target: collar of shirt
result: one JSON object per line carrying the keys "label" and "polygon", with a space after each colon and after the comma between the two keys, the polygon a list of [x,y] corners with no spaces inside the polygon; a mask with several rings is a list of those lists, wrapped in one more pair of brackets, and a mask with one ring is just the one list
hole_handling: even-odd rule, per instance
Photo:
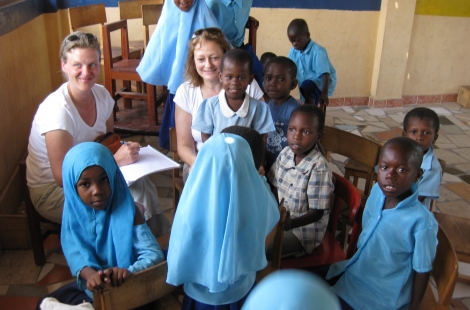
{"label": "collar of shirt", "polygon": [[421,167],[423,170],[430,170],[432,167],[433,149],[433,148],[434,147],[430,146],[427,152],[424,154],[422,162]]}
{"label": "collar of shirt", "polygon": [[316,160],[319,156],[322,156],[318,148],[318,147],[317,143],[314,148],[307,154],[297,166],[295,164],[294,158],[295,154],[293,153],[291,149],[290,148],[287,154],[287,160],[285,161],[280,161],[280,167],[285,170],[296,169],[302,173],[303,174],[307,174],[313,167],[309,166],[311,162]]}
{"label": "collar of shirt", "polygon": [[229,106],[225,96],[225,91],[226,90],[222,89],[218,96],[219,98],[219,103],[222,113],[225,117],[229,118],[235,115],[236,114],[240,117],[246,117],[248,113],[249,107],[249,102],[250,98],[248,94],[249,93],[245,93],[245,98],[242,105],[238,111],[233,111]]}
{"label": "collar of shirt", "polygon": [[304,51],[300,51],[296,49],[294,49],[294,53],[298,54],[300,56],[310,53],[311,49],[312,51],[313,45],[313,40],[310,39],[308,44],[307,45],[307,46]]}
{"label": "collar of shirt", "polygon": [[242,0],[220,0],[224,5],[228,7],[232,2],[236,4],[240,7],[242,7]]}

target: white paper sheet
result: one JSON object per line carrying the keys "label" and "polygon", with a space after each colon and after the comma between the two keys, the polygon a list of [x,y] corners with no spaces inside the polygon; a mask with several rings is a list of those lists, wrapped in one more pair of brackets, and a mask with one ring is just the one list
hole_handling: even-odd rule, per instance
{"label": "white paper sheet", "polygon": [[181,167],[180,165],[174,161],[150,146],[140,148],[139,156],[135,163],[121,167],[119,167],[128,185],[132,184],[134,182],[140,178],[149,174]]}

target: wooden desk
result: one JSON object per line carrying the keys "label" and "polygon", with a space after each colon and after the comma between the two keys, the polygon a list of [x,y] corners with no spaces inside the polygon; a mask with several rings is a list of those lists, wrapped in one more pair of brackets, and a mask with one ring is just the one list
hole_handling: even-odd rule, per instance
{"label": "wooden desk", "polygon": [[[467,263],[470,263],[470,219],[459,217],[441,213],[433,213],[436,219],[444,231],[445,231],[454,247],[459,261]],[[470,277],[468,276],[459,274],[458,279],[459,283],[460,282],[470,283]]]}

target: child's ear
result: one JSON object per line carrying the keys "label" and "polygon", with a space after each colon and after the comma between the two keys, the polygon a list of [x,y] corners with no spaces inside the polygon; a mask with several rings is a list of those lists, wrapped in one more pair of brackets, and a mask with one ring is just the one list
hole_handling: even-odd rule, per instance
{"label": "child's ear", "polygon": [[290,90],[294,90],[297,86],[298,84],[298,80],[295,78],[292,83]]}
{"label": "child's ear", "polygon": [[222,84],[223,79],[222,78],[222,73],[223,72],[219,71],[219,80]]}
{"label": "child's ear", "polygon": [[406,132],[404,129],[402,132],[402,136],[405,137],[407,136]]}
{"label": "child's ear", "polygon": [[432,142],[432,144],[435,144],[436,140],[437,140],[439,135],[437,134],[439,133],[436,133],[434,138]]}
{"label": "child's ear", "polygon": [[253,73],[249,76],[248,81],[248,83],[250,86],[254,78],[254,73]]}
{"label": "child's ear", "polygon": [[417,173],[416,177],[414,181],[415,183],[419,181],[421,178],[423,174],[423,171],[420,167],[417,172]]}
{"label": "child's ear", "polygon": [[324,134],[324,132],[319,132],[317,136],[319,136],[317,138],[317,142],[320,142]]}

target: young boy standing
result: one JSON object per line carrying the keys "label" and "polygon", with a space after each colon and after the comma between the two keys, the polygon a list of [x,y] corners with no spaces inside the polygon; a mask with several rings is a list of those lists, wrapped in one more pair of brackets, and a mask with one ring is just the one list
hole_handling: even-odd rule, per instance
{"label": "young boy standing", "polygon": [[204,142],[212,135],[220,133],[224,128],[235,125],[253,128],[261,134],[265,143],[267,139],[267,133],[275,130],[268,106],[262,102],[250,97],[246,92],[247,86],[253,81],[252,64],[252,58],[248,53],[240,49],[234,49],[226,52],[221,61],[219,77],[222,84],[223,89],[218,95],[207,99],[202,102],[197,113],[193,123],[192,128],[201,132],[202,141]]}
{"label": "young boy standing", "polygon": [[319,105],[322,110],[329,102],[328,96],[332,96],[336,86],[336,71],[329,59],[326,49],[311,40],[308,26],[305,20],[301,19],[294,19],[288,26],[287,34],[289,39],[293,46],[290,51],[288,57],[296,63],[298,71],[297,78],[301,95],[305,100],[305,104],[312,104]]}
{"label": "young boy standing", "polygon": [[440,124],[438,115],[432,110],[428,108],[420,107],[412,110],[407,113],[404,119],[403,126],[403,136],[407,137],[416,141],[422,148],[424,155],[421,167],[423,171],[423,177],[418,181],[419,194],[418,199],[430,210],[432,199],[439,199],[440,193],[439,189],[442,179],[442,171],[441,166],[437,158],[434,154],[432,144],[434,144],[438,137],[438,132]]}
{"label": "young boy standing", "polygon": [[272,166],[280,152],[287,146],[287,129],[290,117],[293,111],[300,105],[294,97],[290,96],[290,92],[297,86],[297,82],[296,78],[297,72],[297,68],[294,62],[290,59],[286,57],[280,56],[271,59],[267,64],[264,73],[264,87],[265,91],[271,99],[268,104],[276,130],[268,133],[266,160],[267,159],[266,172]]}
{"label": "young boy standing", "polygon": [[301,105],[293,111],[288,125],[287,140],[289,146],[283,149],[268,173],[268,178],[271,184],[277,188],[277,196],[280,202],[284,197],[284,205],[288,211],[284,227],[285,232],[282,252],[284,256],[291,255],[298,257],[312,252],[321,242],[328,224],[330,195],[333,191],[332,174],[327,165],[327,161],[320,152],[317,145],[323,135],[324,119],[323,113],[319,108],[312,105]]}
{"label": "young boy standing", "polygon": [[327,275],[327,279],[342,275],[332,289],[341,299],[354,309],[418,309],[426,288],[436,251],[438,226],[434,217],[418,200],[418,188],[416,184],[422,174],[420,167],[423,156],[420,146],[413,140],[403,137],[396,137],[385,144],[379,157],[377,182],[374,186],[367,201],[362,221],[363,230],[358,241],[358,250],[352,258],[332,265]]}

